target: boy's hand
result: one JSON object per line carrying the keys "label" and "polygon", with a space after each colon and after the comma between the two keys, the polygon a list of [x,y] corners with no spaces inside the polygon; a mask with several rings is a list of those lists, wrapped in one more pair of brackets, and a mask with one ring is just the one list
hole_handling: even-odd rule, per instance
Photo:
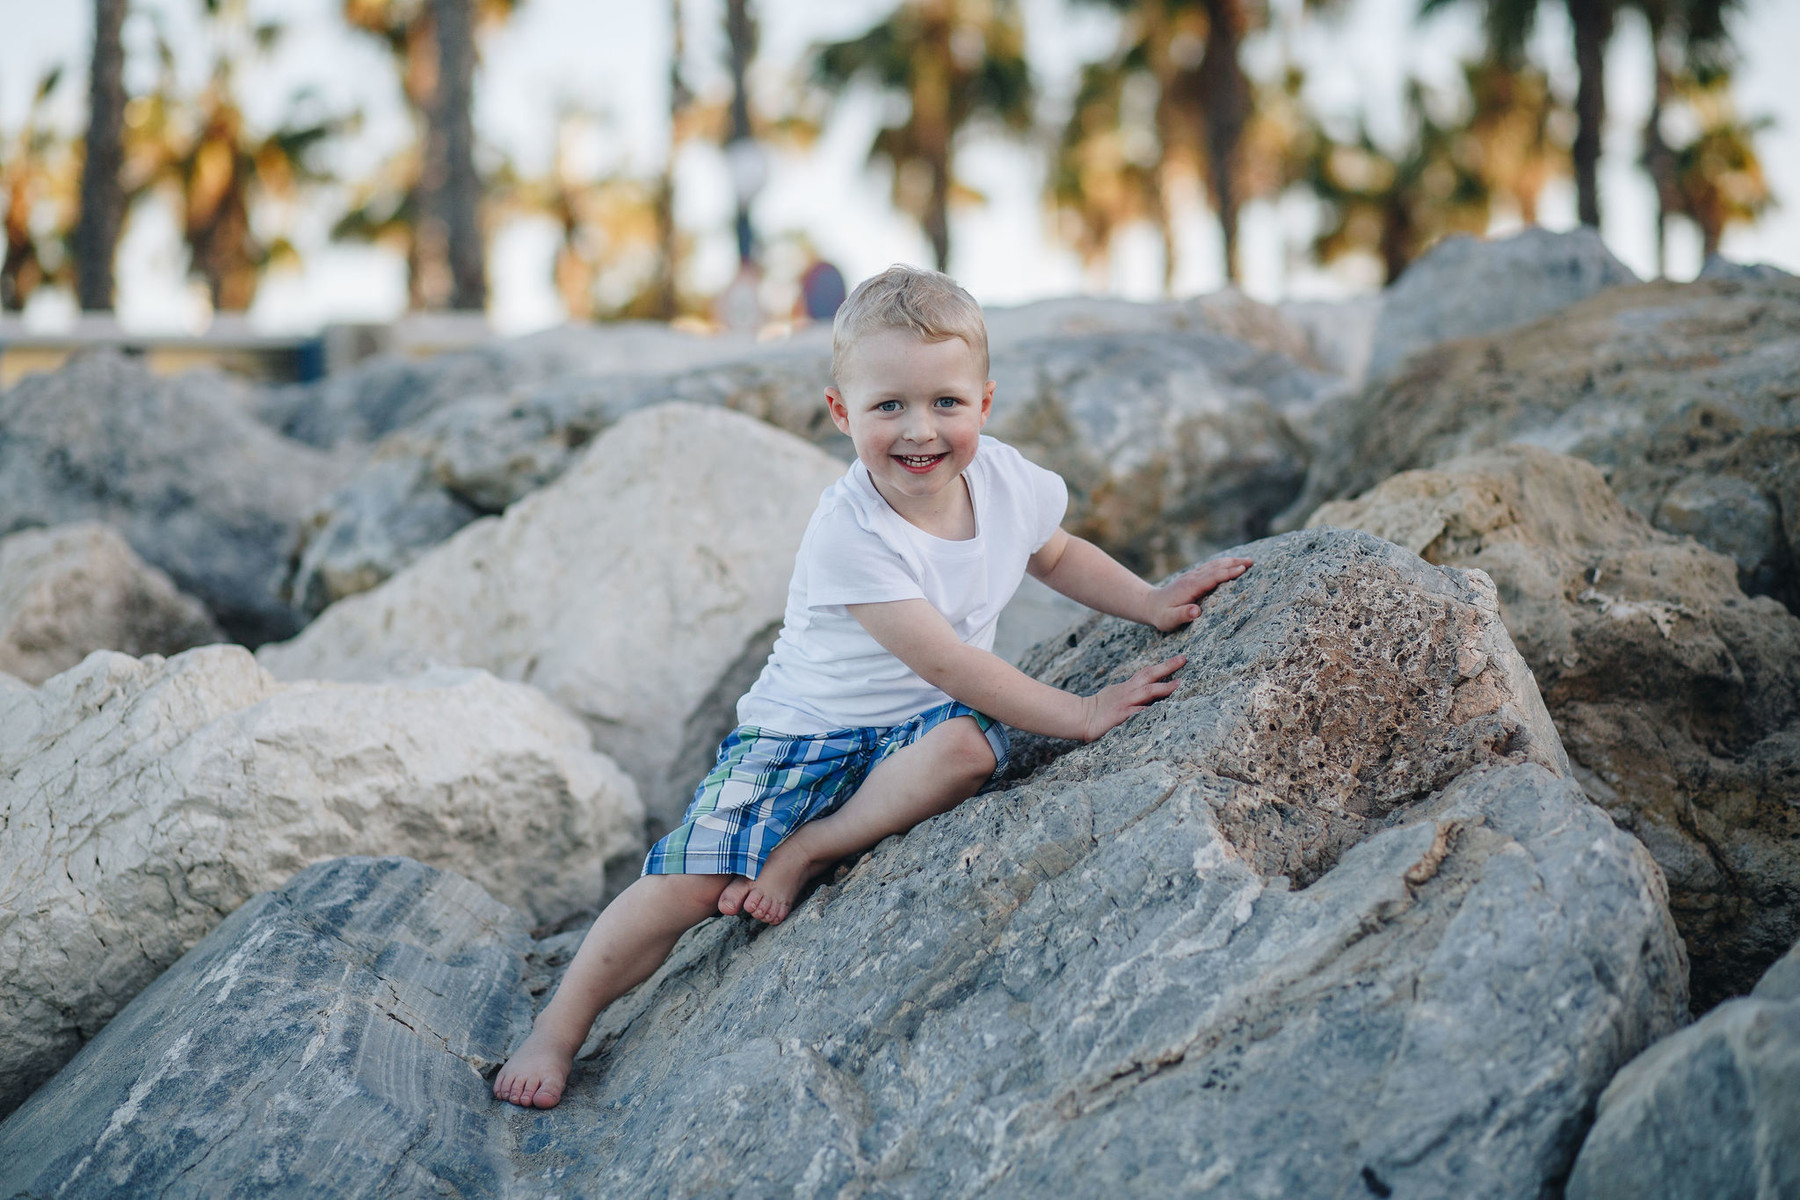
{"label": "boy's hand", "polygon": [[1178,655],[1140,671],[1123,683],[1110,686],[1084,699],[1085,714],[1082,740],[1092,742],[1133,715],[1174,692],[1180,684],[1169,677],[1186,662],[1185,656]]}
{"label": "boy's hand", "polygon": [[1236,578],[1252,565],[1252,560],[1241,558],[1219,558],[1204,563],[1182,574],[1164,586],[1152,589],[1149,610],[1142,621],[1165,633],[1200,617],[1202,599],[1222,584]]}

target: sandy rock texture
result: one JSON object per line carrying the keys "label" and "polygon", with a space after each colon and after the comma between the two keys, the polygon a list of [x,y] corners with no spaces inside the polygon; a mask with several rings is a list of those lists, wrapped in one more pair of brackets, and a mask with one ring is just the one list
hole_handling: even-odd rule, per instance
{"label": "sandy rock texture", "polygon": [[1313,524],[1365,529],[1438,563],[1486,571],[1495,581],[1505,622],[1536,678],[1589,796],[1644,842],[1668,876],[1673,913],[1692,957],[1694,1001],[1700,1009],[1746,990],[1800,935],[1800,621],[1768,597],[1746,598],[1738,589],[1732,562],[1691,541],[1657,531],[1613,497],[1597,467],[1534,447],[1514,446],[1456,459],[1435,470],[1398,474],[1358,501],[1325,504]]}
{"label": "sandy rock texture", "polygon": [[1689,535],[1734,559],[1745,592],[1772,595],[1800,614],[1800,279],[1779,273],[1771,276],[1611,288],[1520,330],[1443,344],[1411,361],[1406,370],[1331,411],[1333,433],[1322,439],[1301,497],[1276,523],[1277,528],[1300,524],[1323,501],[1355,497],[1400,470],[1428,468],[1461,454],[1520,441],[1581,457],[1603,468],[1618,498],[1662,529]]}
{"label": "sandy rock texture", "polygon": [[278,684],[240,647],[214,645],[166,660],[99,653],[38,689],[0,688],[0,1066],[0,1112],[13,1109],[135,995],[239,905],[311,863],[352,852],[400,852],[458,870],[545,922],[591,907],[602,887],[604,862],[641,853],[641,807],[629,778],[589,747],[584,727],[532,689],[466,670],[395,685]]}
{"label": "sandy rock texture", "polygon": [[1583,1145],[1567,1187],[1568,1200],[1633,1200],[1650,1195],[1675,1200],[1779,1200],[1800,1194],[1800,949],[1799,945],[1772,968],[1748,997],[1725,1003],[1693,1025],[1657,1043],[1619,1073],[1601,1096],[1595,1125]]}
{"label": "sandy rock texture", "polygon": [[0,534],[85,520],[102,520],[121,532],[137,553],[205,603],[233,639],[253,644],[297,631],[302,616],[278,597],[287,554],[302,518],[343,476],[344,465],[319,451],[280,436],[252,417],[246,388],[214,373],[195,372],[163,381],[122,355],[95,353],[79,357],[58,372],[28,377],[0,395]]}
{"label": "sandy rock texture", "polygon": [[[991,434],[1013,443],[1071,480],[1073,512],[1082,530],[1144,569],[1157,571],[1266,530],[1269,517],[1294,497],[1307,467],[1306,433],[1318,408],[1342,386],[1329,360],[1340,352],[1272,309],[1232,291],[1176,303],[1150,305],[1098,299],[1056,300],[988,314],[993,374],[999,385]],[[830,380],[828,330],[818,329],[774,344],[703,343],[683,360],[650,354],[545,377],[528,371],[504,390],[422,383],[406,395],[441,397],[408,402],[409,421],[372,447],[371,460],[310,513],[285,579],[286,596],[309,612],[376,585],[468,521],[501,510],[563,474],[601,433],[630,412],[673,401],[734,409],[805,438],[848,462],[851,444],[829,422],[822,395]],[[448,356],[441,364],[408,365],[410,373],[440,370],[453,382],[467,365]]]}
{"label": "sandy rock texture", "polygon": [[98,522],[80,522],[51,529],[25,530],[0,539],[0,670],[34,685],[75,666],[93,650],[110,649],[131,655],[174,654],[191,647],[226,640],[202,602],[180,591],[165,573],[144,563],[118,533]]}
{"label": "sandy rock texture", "polygon": [[1055,681],[1113,679],[1175,650],[1191,656],[1181,692],[1101,740],[1060,755],[1041,745],[1037,772],[885,843],[815,892],[778,928],[719,918],[688,934],[664,969],[603,1017],[561,1107],[539,1113],[491,1102],[488,1075],[525,1028],[574,936],[534,943],[469,886],[411,864],[350,859],[323,865],[237,913],[0,1129],[5,1188],[47,1188],[79,1174],[97,1196],[253,1179],[263,1195],[737,1195],[892,1196],[1188,1195],[1541,1197],[1566,1175],[1595,1098],[1618,1067],[1680,1019],[1685,966],[1649,856],[1580,795],[1483,575],[1436,567],[1368,535],[1311,531],[1245,547],[1258,566],[1215,596],[1194,628],[1171,636],[1104,620],[1039,651],[1037,670]]}
{"label": "sandy rock texture", "polygon": [[1636,276],[1607,249],[1597,231],[1584,227],[1561,234],[1535,227],[1494,241],[1460,234],[1442,239],[1412,264],[1383,295],[1365,373],[1374,380],[1393,374],[1412,354],[1441,342],[1491,333],[1527,324],[1605,289],[1638,281]]}
{"label": "sandy rock texture", "polygon": [[[696,779],[670,776],[690,719],[733,664],[748,656],[759,670],[783,613],[795,552],[822,490],[842,474],[843,464],[796,438],[738,413],[672,403],[632,414],[591,444],[577,467],[499,516],[469,526],[378,588],[335,604],[296,639],[260,650],[259,660],[280,679],[373,680],[398,676],[429,662],[482,667],[501,677],[532,683],[587,721],[598,748],[613,756],[637,781],[658,830],[678,821]],[[713,705],[728,711],[736,693]]]}

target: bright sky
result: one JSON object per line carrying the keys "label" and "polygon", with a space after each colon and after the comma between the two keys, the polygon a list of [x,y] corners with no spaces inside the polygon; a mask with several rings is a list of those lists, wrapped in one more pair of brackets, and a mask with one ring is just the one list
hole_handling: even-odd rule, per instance
{"label": "bright sky", "polygon": [[[550,164],[558,108],[571,103],[605,115],[604,135],[592,154],[600,163],[647,174],[659,169],[666,148],[669,5],[638,0],[528,0],[513,21],[485,43],[477,96],[477,133],[529,175]],[[1042,203],[1043,153],[989,136],[964,142],[957,168],[988,202],[952,214],[952,270],[985,303],[1005,305],[1096,288],[1145,299],[1161,291],[1160,248],[1149,229],[1122,238],[1106,279],[1088,278],[1074,254],[1052,242]],[[866,148],[884,113],[875,96],[840,104],[812,152],[777,156],[753,214],[766,242],[801,233],[854,281],[895,261],[927,262],[928,248],[914,223],[890,209],[885,171],[865,165]],[[1479,41],[1472,12],[1453,12],[1421,27],[1412,17],[1417,0],[1348,0],[1349,17],[1333,23],[1294,20],[1295,0],[1274,0],[1288,44],[1308,72],[1309,93],[1322,112],[1369,111],[1376,133],[1398,131],[1405,72],[1447,85]],[[345,175],[366,171],[411,136],[385,49],[342,26],[338,0],[250,0],[253,13],[285,21],[290,33],[273,59],[240,72],[251,120],[275,123],[297,89],[312,86],[326,108],[362,108],[365,125],[336,162]],[[1792,85],[1793,60],[1800,51],[1800,2],[1747,0],[1734,27],[1744,56],[1735,87],[1741,112],[1776,121],[1759,142],[1764,167],[1783,206],[1752,229],[1727,234],[1726,254],[1800,272],[1800,89]],[[332,320],[386,320],[405,307],[404,266],[386,250],[326,244],[326,212],[295,214],[303,266],[265,279],[251,319],[265,329],[304,330]],[[1616,254],[1641,275],[1654,274],[1649,183],[1633,164],[1649,94],[1648,45],[1642,22],[1626,17],[1608,58],[1608,130],[1602,172],[1603,233]],[[74,131],[83,121],[92,6],[84,0],[0,0],[0,136],[18,128],[39,73],[59,61],[73,69],[59,96],[58,120]],[[120,254],[119,313],[124,324],[145,331],[196,328],[205,320],[205,300],[183,277],[185,258],[170,211],[151,207],[135,219]],[[1303,262],[1313,206],[1292,198],[1249,206],[1243,217],[1246,289],[1259,298],[1341,295],[1374,286],[1374,273],[1351,264],[1324,273]],[[759,0],[762,46],[754,85],[766,97],[781,93],[812,43],[853,35],[890,8],[894,0]],[[519,220],[500,231],[491,244],[492,317],[501,330],[518,332],[554,324],[564,315],[549,281],[556,234],[545,221]],[[1021,0],[1044,99],[1045,140],[1060,123],[1081,62],[1115,43],[1111,15],[1062,0]],[[697,243],[690,281],[703,291],[723,288],[735,266],[730,185],[722,157],[710,146],[690,146],[677,163],[678,221]],[[1195,204],[1178,216],[1178,294],[1208,292],[1223,283],[1216,222]],[[688,80],[701,93],[725,87],[721,0],[684,0]],[[133,12],[162,19],[194,83],[206,67],[196,0],[134,0]],[[1567,95],[1573,94],[1573,63],[1561,7],[1545,5],[1535,47]],[[1670,274],[1688,278],[1699,268],[1699,232],[1678,222],[1671,240]],[[1544,196],[1539,219],[1555,229],[1574,225],[1573,185],[1559,181]],[[150,23],[137,14],[127,31],[140,73],[148,71]],[[69,319],[68,303],[47,298],[28,316],[47,327]],[[1252,71],[1268,71],[1280,53],[1272,36],[1248,51]]]}

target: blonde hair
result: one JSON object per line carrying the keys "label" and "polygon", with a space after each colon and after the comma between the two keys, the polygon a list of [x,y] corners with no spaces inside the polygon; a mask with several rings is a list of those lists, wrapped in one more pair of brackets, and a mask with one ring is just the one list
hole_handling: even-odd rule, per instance
{"label": "blonde hair", "polygon": [[832,379],[841,384],[855,342],[877,329],[906,329],[928,343],[960,338],[981,357],[984,378],[989,367],[987,332],[981,310],[974,298],[948,275],[935,271],[897,264],[859,284],[839,308],[833,322]]}

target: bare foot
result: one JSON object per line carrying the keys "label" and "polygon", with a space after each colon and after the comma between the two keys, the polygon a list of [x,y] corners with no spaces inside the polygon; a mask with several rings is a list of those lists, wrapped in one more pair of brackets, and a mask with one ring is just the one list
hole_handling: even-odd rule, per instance
{"label": "bare foot", "polygon": [[744,896],[752,886],[752,881],[742,876],[737,876],[730,881],[721,893],[718,902],[718,911],[724,915],[737,915],[742,907]]}
{"label": "bare foot", "polygon": [[750,885],[742,903],[742,911],[770,925],[779,924],[788,915],[802,887],[819,869],[820,865],[813,862],[789,840],[773,851],[758,876]]}
{"label": "bare foot", "polygon": [[550,1108],[560,1101],[573,1061],[573,1050],[566,1050],[550,1036],[535,1028],[498,1073],[493,1088],[495,1097],[523,1107]]}

